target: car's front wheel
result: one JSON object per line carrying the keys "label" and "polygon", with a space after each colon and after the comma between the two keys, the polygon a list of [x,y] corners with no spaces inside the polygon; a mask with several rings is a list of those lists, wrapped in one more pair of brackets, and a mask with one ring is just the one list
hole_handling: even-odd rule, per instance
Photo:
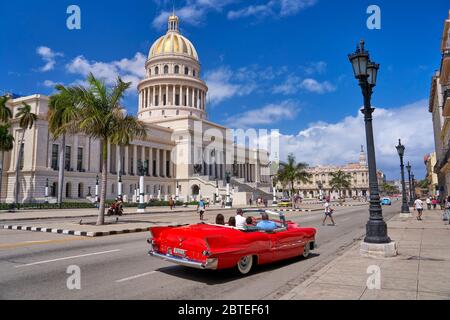
{"label": "car's front wheel", "polygon": [[241,258],[238,263],[237,266],[238,271],[243,275],[244,275],[248,274],[251,270],[253,265],[253,256],[249,255]]}
{"label": "car's front wheel", "polygon": [[310,254],[310,246],[311,246],[309,242],[305,244],[302,256],[305,258],[308,258]]}

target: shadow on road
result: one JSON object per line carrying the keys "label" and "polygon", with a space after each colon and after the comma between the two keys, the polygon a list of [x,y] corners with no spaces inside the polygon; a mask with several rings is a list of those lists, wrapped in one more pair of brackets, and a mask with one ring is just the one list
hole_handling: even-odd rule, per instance
{"label": "shadow on road", "polygon": [[[168,267],[164,267],[157,270],[158,271],[169,275],[187,280],[203,283],[209,285],[219,285],[248,277],[252,277],[263,273],[268,272],[307,260],[301,256],[265,265],[259,265],[254,267],[250,274],[242,277],[236,269],[216,270],[201,270],[177,265]],[[307,259],[309,260],[320,256],[320,254],[315,253],[311,253]]]}

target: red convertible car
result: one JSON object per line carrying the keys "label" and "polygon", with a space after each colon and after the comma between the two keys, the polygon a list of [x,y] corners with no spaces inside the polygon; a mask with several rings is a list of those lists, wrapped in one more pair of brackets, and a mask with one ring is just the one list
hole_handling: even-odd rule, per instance
{"label": "red convertible car", "polygon": [[248,274],[254,265],[261,265],[298,256],[308,257],[315,246],[316,229],[310,228],[303,228],[290,221],[286,221],[282,213],[266,210],[243,210],[246,215],[258,215],[264,213],[271,215],[276,215],[278,219],[273,221],[277,223],[278,228],[270,232],[263,231],[253,227],[241,229],[220,225],[203,223],[199,224],[173,227],[150,227],[151,238],[147,241],[151,246],[149,255],[181,265],[201,269],[223,269],[236,268],[243,275]]}

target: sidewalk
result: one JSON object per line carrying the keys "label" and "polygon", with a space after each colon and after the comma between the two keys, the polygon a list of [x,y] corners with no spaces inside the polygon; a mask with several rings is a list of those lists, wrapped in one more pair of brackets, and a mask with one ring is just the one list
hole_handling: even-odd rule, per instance
{"label": "sidewalk", "polygon": [[[390,238],[398,244],[398,256],[394,258],[378,259],[360,257],[359,253],[360,243],[358,242],[345,253],[320,270],[310,278],[282,297],[281,300],[428,300],[450,300],[450,225],[441,221],[442,211],[438,210],[424,211],[423,221],[417,221],[415,217],[403,219],[397,215],[388,222],[388,231]],[[367,273],[368,266],[376,266],[380,267],[381,289],[369,289],[367,285],[368,280],[372,273]]]}

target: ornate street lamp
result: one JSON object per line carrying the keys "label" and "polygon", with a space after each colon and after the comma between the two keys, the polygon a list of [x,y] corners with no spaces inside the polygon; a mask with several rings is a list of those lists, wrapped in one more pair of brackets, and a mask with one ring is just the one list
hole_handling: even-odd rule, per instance
{"label": "ornate street lamp", "polygon": [[121,169],[119,169],[118,187],[118,197],[121,201],[123,197],[123,189],[122,176]]}
{"label": "ornate street lamp", "polygon": [[139,181],[139,202],[137,212],[140,213],[145,213],[146,205],[144,199],[144,187],[145,189],[144,182],[144,176],[147,170],[148,166],[148,162],[146,161],[139,161],[138,165]]}
{"label": "ornate street lamp", "polygon": [[415,185],[416,185],[415,181],[414,174],[411,174],[412,192],[411,190],[411,192],[413,199],[412,206],[414,206],[414,201],[416,198]]}
{"label": "ornate street lamp", "polygon": [[232,204],[230,194],[230,184],[231,176],[230,172],[226,172],[225,174],[226,184],[226,201],[225,208],[232,208]]}
{"label": "ornate street lamp", "polygon": [[413,193],[412,184],[411,175],[411,171],[412,167],[408,161],[408,163],[406,167],[408,172],[409,191],[409,206],[412,207],[413,207],[414,202]]}
{"label": "ornate street lamp", "polygon": [[[406,188],[405,184],[404,163],[403,159],[405,150],[405,146],[401,144],[401,139],[399,139],[399,144],[396,148],[400,158],[401,175],[402,191],[402,204],[401,213],[409,216],[410,213],[409,208],[407,201]],[[410,169],[410,165],[408,171],[408,173]],[[408,164],[409,166],[409,161]]]}
{"label": "ornate street lamp", "polygon": [[317,185],[319,189],[319,198],[321,202],[323,199],[323,185],[322,181],[317,181]]}
{"label": "ornate street lamp", "polygon": [[219,190],[218,179],[216,179],[216,187],[214,197],[214,204],[216,204],[219,198]]}
{"label": "ornate street lamp", "polygon": [[176,188],[175,201],[178,202],[179,200],[179,184],[177,179],[176,184]]}
{"label": "ornate street lamp", "polygon": [[277,188],[276,190],[277,184],[275,179],[276,175],[272,175],[271,178],[272,182],[272,186],[273,198],[272,205],[273,207],[277,207],[278,206],[277,195]]}
{"label": "ornate street lamp", "polygon": [[387,235],[387,226],[383,218],[378,186],[374,139],[373,134],[372,115],[375,109],[371,106],[371,100],[373,89],[376,85],[379,65],[370,60],[369,53],[364,47],[363,39],[357,47],[356,52],[348,56],[353,68],[354,76],[359,82],[364,99],[364,107],[361,111],[364,115],[368,159],[370,202],[370,217],[366,227],[366,236],[361,247],[361,253],[369,255],[375,254],[377,255],[381,254],[385,256],[396,255],[396,246]]}

